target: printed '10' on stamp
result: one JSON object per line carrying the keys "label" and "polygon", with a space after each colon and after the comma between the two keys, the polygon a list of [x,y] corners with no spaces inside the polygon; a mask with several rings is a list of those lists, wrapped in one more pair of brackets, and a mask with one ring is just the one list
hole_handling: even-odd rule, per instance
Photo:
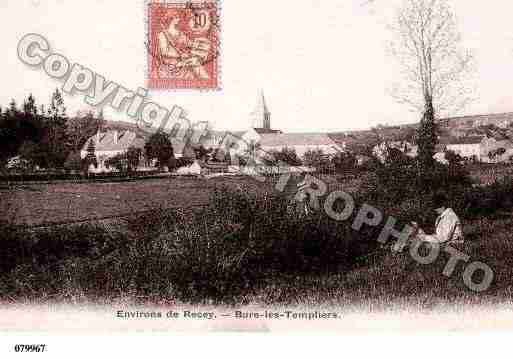
{"label": "printed '10' on stamp", "polygon": [[187,2],[174,2],[152,1],[147,2],[148,28],[148,87],[154,89],[187,89],[210,90],[219,88],[219,19],[219,9],[217,0],[198,0]]}

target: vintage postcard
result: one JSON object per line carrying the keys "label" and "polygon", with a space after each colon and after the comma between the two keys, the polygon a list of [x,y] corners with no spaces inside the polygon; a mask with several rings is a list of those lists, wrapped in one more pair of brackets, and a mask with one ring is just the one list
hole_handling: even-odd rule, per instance
{"label": "vintage postcard", "polygon": [[[351,356],[346,346],[357,345],[354,355],[391,345],[399,348],[408,334],[434,333],[443,337],[432,342],[446,343],[449,332],[463,335],[513,331],[513,95],[509,86],[513,81],[513,35],[510,2],[494,0],[485,3],[460,0],[305,0],[299,1],[247,0],[4,0],[0,3],[2,46],[0,100],[0,352],[15,357],[29,351],[35,355],[122,353],[160,356],[170,352],[166,340],[181,346],[180,333],[257,333],[268,338],[278,333],[308,335],[288,348],[336,348],[335,355]],[[80,337],[110,334],[103,347],[77,348],[89,340],[51,340],[59,332]],[[325,345],[311,343],[311,334],[330,332],[364,337],[363,341],[334,339]],[[464,353],[478,339],[463,339],[463,345],[446,344],[460,356]],[[238,355],[249,355],[266,346],[249,341]],[[210,348],[197,337],[182,354]],[[394,333],[395,340],[369,339],[382,333]],[[133,336],[147,334],[145,345]]]}

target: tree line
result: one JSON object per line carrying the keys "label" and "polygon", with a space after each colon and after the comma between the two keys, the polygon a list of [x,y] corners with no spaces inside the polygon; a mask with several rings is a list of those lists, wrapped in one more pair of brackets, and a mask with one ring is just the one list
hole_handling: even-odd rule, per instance
{"label": "tree line", "polygon": [[26,168],[57,169],[64,168],[66,161],[77,155],[86,143],[88,139],[97,132],[104,120],[101,111],[97,116],[90,112],[84,116],[68,117],[62,93],[57,89],[51,94],[49,105],[38,104],[35,97],[31,94],[24,100],[20,107],[14,98],[5,109],[0,106],[0,166],[5,167],[10,159],[16,158],[23,163]]}

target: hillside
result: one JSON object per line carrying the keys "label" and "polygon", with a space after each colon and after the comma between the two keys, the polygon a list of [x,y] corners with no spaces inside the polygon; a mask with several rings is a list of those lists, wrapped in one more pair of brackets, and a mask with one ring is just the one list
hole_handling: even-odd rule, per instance
{"label": "hillside", "polygon": [[[440,120],[440,137],[445,138],[476,136],[486,136],[495,138],[497,140],[513,140],[513,113],[504,113],[500,114],[495,114],[455,117]],[[327,135],[339,145],[345,144],[349,148],[358,152],[384,141],[414,141],[415,132],[419,123],[396,126],[380,126],[367,130],[332,132]],[[116,130],[120,131],[127,130],[134,131],[140,137],[147,138],[149,134],[140,128],[134,123],[122,121],[105,121],[103,130]],[[210,137],[220,142],[226,132],[213,130]],[[234,134],[242,134],[240,131]]]}

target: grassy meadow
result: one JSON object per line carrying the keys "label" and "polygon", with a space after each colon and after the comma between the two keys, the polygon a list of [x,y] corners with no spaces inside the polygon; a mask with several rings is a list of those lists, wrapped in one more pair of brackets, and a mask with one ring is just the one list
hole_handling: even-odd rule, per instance
{"label": "grassy meadow", "polygon": [[[330,219],[322,212],[298,213],[290,201],[295,183],[293,179],[284,193],[275,192],[272,182],[260,183],[250,178],[222,178],[213,179],[172,178],[107,184],[58,184],[32,185],[2,188],[2,198],[8,198],[10,202],[2,216],[3,239],[0,243],[0,298],[5,302],[112,302],[121,299],[142,303],[255,304],[278,305],[366,305],[385,307],[395,302],[426,309],[453,303],[488,304],[511,302],[513,279],[513,259],[511,198],[511,181],[472,189],[453,199],[462,217],[467,242],[459,249],[475,260],[485,262],[494,270],[495,278],[490,289],[481,293],[472,292],[463,284],[461,263],[449,279],[441,274],[449,256],[442,254],[433,265],[421,265],[412,260],[408,252],[393,253],[389,244],[383,245],[376,242],[382,227],[365,226],[360,232],[350,228],[354,215],[347,221],[337,222]],[[421,217],[426,230],[432,230],[434,216],[423,204],[411,199],[392,202],[389,198],[393,190],[382,194],[375,206],[399,219],[399,225]],[[345,184],[342,177],[323,176],[330,189],[344,189],[354,193],[358,205],[375,197],[365,195],[367,180],[363,174]],[[74,225],[32,229],[19,225],[97,218],[118,214],[126,216],[115,230],[95,221]],[[401,187],[399,196],[408,192]],[[491,208],[482,212],[485,203]]]}

